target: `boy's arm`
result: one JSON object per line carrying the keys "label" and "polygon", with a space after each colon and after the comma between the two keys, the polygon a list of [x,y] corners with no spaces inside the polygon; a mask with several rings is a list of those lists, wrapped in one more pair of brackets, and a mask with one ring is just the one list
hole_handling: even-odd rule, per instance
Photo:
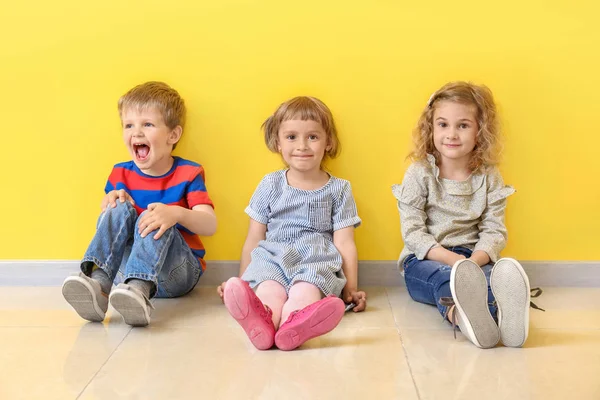
{"label": "boy's arm", "polygon": [[175,206],[179,208],[179,217],[177,222],[195,234],[202,236],[211,236],[216,232],[217,226],[217,218],[212,206],[205,204],[195,205],[191,210],[181,207]]}
{"label": "boy's arm", "polygon": [[366,293],[358,290],[358,262],[357,251],[354,236],[354,226],[351,226],[334,231],[333,236],[333,241],[335,246],[339,251],[342,258],[342,269],[346,278],[347,282],[344,288],[342,298],[346,302],[353,302],[357,305],[354,309],[355,312],[363,311],[366,307]]}

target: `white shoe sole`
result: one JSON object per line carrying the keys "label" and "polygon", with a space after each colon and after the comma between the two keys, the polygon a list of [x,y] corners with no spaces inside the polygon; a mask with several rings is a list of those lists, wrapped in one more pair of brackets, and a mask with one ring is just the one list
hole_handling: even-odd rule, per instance
{"label": "white shoe sole", "polygon": [[90,282],[79,276],[69,276],[64,282],[62,288],[62,293],[65,299],[82,318],[94,322],[102,322],[105,317],[105,313],[99,306],[95,291]]}
{"label": "white shoe sole", "polygon": [[475,263],[469,260],[461,260],[456,263],[452,269],[450,283],[450,287],[456,308],[455,311],[459,313],[457,318],[462,333],[479,348],[493,348],[500,340],[500,334],[498,326],[489,311],[488,304],[488,287],[485,275],[479,266]]}
{"label": "white shoe sole", "polygon": [[509,258],[502,258],[496,262],[492,270],[490,283],[498,308],[498,323],[502,342],[505,346],[512,347],[522,347],[528,337],[529,325],[530,287],[528,278],[522,267],[516,260]]}
{"label": "white shoe sole", "polygon": [[147,326],[150,322],[150,315],[144,298],[140,295],[135,294],[130,290],[116,288],[111,294],[109,300],[113,308],[121,314],[126,324],[133,326]]}

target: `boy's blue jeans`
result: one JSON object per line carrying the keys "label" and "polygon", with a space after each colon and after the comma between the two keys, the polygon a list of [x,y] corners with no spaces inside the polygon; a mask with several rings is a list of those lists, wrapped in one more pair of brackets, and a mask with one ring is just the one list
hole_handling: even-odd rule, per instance
{"label": "boy's blue jeans", "polygon": [[172,298],[184,295],[191,291],[197,283],[202,272],[201,266],[182,236],[175,226],[170,228],[156,241],[153,237],[156,231],[142,238],[138,230],[138,222],[139,218],[135,209],[129,202],[120,203],[117,199],[117,205],[114,209],[109,207],[98,217],[97,230],[82,260],[81,271],[90,277],[94,263],[103,270],[115,284],[128,281],[133,278],[153,282],[153,287],[150,293],[150,297]]}
{"label": "boy's blue jeans", "polygon": [[[440,305],[438,300],[442,297],[452,297],[450,286],[450,278],[452,267],[436,261],[428,260],[418,260],[413,253],[405,259],[403,264],[404,268],[405,280],[408,292],[413,300],[427,304],[436,305],[441,314],[445,315],[447,307]],[[494,304],[494,297],[490,287],[490,277],[493,264],[491,263],[482,267],[488,283],[488,304],[491,315],[496,319],[497,308]],[[463,247],[453,247],[447,249],[453,252],[468,258],[472,255],[472,251]]]}

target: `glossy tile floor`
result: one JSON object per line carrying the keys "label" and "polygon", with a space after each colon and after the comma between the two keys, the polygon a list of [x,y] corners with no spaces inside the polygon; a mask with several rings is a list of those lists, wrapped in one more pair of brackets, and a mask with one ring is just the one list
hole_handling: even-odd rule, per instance
{"label": "glossy tile floor", "polygon": [[524,349],[498,347],[490,350],[477,349],[459,334],[453,339],[451,327],[442,321],[435,308],[413,302],[404,288],[368,288],[369,309],[361,314],[348,313],[338,328],[326,336],[312,340],[294,352],[256,351],[216,297],[215,288],[199,286],[186,298],[156,301],[152,324],[146,328],[130,328],[111,309],[104,324],[86,323],[77,316],[63,299],[59,287],[0,287],[0,399],[364,399],[600,399],[600,288],[547,288],[537,302],[546,312],[532,311],[530,337]]}

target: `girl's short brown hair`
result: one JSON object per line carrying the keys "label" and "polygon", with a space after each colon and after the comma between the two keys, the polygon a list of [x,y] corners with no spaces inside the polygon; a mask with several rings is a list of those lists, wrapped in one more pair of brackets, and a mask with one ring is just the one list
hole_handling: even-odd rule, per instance
{"label": "girl's short brown hair", "polygon": [[325,157],[334,158],[340,153],[340,143],[337,135],[337,131],[331,111],[323,102],[316,98],[307,96],[298,96],[283,103],[276,109],[275,113],[268,118],[262,125],[266,146],[273,152],[278,152],[278,135],[281,124],[285,121],[294,119],[315,121],[321,125],[326,133],[329,149],[325,153]]}

